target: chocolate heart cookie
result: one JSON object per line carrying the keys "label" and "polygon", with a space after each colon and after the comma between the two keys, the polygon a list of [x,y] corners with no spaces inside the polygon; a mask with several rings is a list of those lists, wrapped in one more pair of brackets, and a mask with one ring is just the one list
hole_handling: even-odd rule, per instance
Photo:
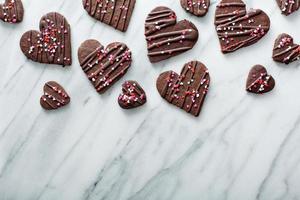
{"label": "chocolate heart cookie", "polygon": [[199,17],[201,16],[205,16],[208,11],[210,4],[210,0],[180,0],[181,4],[182,7],[188,12],[194,15]]}
{"label": "chocolate heart cookie", "polygon": [[127,46],[123,43],[115,42],[110,44],[105,48],[96,40],[87,40],[79,46],[78,55],[79,61],[81,66],[83,70],[87,75],[89,79],[99,93],[103,93],[124,75],[127,71],[130,66],[132,61],[131,52]]}
{"label": "chocolate heart cookie", "polygon": [[149,58],[152,63],[158,62],[164,60],[182,53],[193,48],[198,39],[198,31],[194,24],[186,20],[181,21],[177,23],[176,14],[170,9],[166,7],[158,7],[151,11],[146,20],[145,25],[145,34],[147,43],[148,55]]}
{"label": "chocolate heart cookie", "polygon": [[122,85],[122,94],[119,95],[118,100],[119,105],[124,109],[130,109],[135,108],[141,106],[146,103],[146,96],[145,92],[139,84],[135,81],[127,81],[123,84]]}
{"label": "chocolate heart cookie", "polygon": [[215,17],[215,23],[216,29],[220,43],[222,53],[229,53],[235,51],[239,49],[253,44],[260,40],[269,30],[270,26],[270,22],[269,18],[266,13],[261,10],[257,9],[252,9],[247,12],[246,10],[246,6],[243,1],[239,0],[222,0],[217,6]]}
{"label": "chocolate heart cookie", "polygon": [[210,76],[207,68],[200,62],[196,61],[191,61],[193,62],[186,63],[183,68],[180,75],[172,71],[168,71],[161,74],[158,78],[156,84],[158,91],[163,98],[174,105],[178,107],[195,116],[198,116],[200,112],[208,90],[210,82]]}
{"label": "chocolate heart cookie", "polygon": [[64,66],[71,65],[72,62],[71,57],[71,36],[70,25],[64,17],[58,13],[53,12],[45,15],[41,18],[40,23],[40,32],[34,30],[28,31],[24,33],[20,41],[20,46],[22,51],[26,57],[34,61],[42,63],[52,64],[56,64]]}
{"label": "chocolate heart cookie", "polygon": [[21,0],[5,0],[4,4],[0,4],[0,19],[4,21],[4,22],[13,23],[18,23],[22,21],[23,20],[24,10],[23,5]]}
{"label": "chocolate heart cookie", "polygon": [[57,109],[66,105],[70,102],[70,98],[64,89],[61,85],[54,81],[48,81],[44,86],[43,91],[44,89],[44,94],[40,99],[40,103],[43,108],[47,110],[52,110]]}
{"label": "chocolate heart cookie", "polygon": [[278,5],[280,8],[282,12],[282,14],[287,15],[289,15],[294,12],[298,10],[300,6],[300,0],[276,0]]}
{"label": "chocolate heart cookie", "polygon": [[279,62],[283,63],[288,64],[292,62],[296,61],[300,59],[300,45],[296,44],[294,44],[293,39],[290,35],[284,33],[280,35],[279,35],[275,42],[273,50],[273,60]]}
{"label": "chocolate heart cookie", "polygon": [[263,66],[259,65],[255,65],[250,71],[248,77],[246,85],[246,90],[249,92],[259,94],[266,93],[272,90],[275,86],[275,81],[272,76],[267,74],[267,70]]}
{"label": "chocolate heart cookie", "polygon": [[127,30],[136,1],[134,0],[83,0],[83,4],[84,8],[88,13],[89,15],[98,20],[119,30],[124,32]]}

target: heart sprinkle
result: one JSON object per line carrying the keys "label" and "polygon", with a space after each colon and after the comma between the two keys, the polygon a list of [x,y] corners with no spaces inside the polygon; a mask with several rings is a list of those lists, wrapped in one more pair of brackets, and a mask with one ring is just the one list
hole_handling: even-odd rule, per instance
{"label": "heart sprinkle", "polygon": [[48,81],[44,86],[44,94],[40,99],[40,103],[43,108],[47,110],[52,110],[57,109],[66,105],[70,102],[70,98],[66,92],[61,85],[56,82],[52,81]]}
{"label": "heart sprinkle", "polygon": [[221,47],[222,53],[229,53],[250,45],[255,43],[259,40],[269,31],[270,23],[269,17],[261,10],[257,9],[251,9],[248,13],[246,10],[246,5],[240,0],[222,0],[218,6],[217,4],[217,8],[215,16],[215,24]]}
{"label": "heart sprinkle", "polygon": [[123,32],[127,30],[129,23],[135,4],[135,0],[83,0],[83,5],[85,10],[94,18]]}
{"label": "heart sprinkle", "polygon": [[275,42],[273,50],[273,60],[279,62],[283,63],[288,64],[292,62],[296,61],[300,59],[300,45],[294,44],[293,39],[290,35],[284,33],[280,35],[279,35]]}
{"label": "heart sprinkle", "polygon": [[131,52],[125,44],[117,42],[109,44],[106,49],[96,40],[86,40],[80,47],[78,51],[78,55],[81,67],[88,77],[96,89],[99,93],[103,93],[126,73],[130,66],[132,61]]}
{"label": "heart sprinkle", "polygon": [[256,65],[250,70],[247,81],[246,88],[247,91],[253,93],[259,94],[266,93],[272,90],[275,86],[275,81],[271,75],[268,75],[266,70],[265,67],[264,67],[260,65]]}
{"label": "heart sprinkle", "polygon": [[200,112],[208,90],[210,82],[210,78],[208,70],[201,62],[195,61],[191,61],[193,62],[186,63],[183,68],[179,76],[176,72],[170,71],[164,72],[158,77],[156,85],[160,95],[170,103],[173,104],[191,114],[195,116],[198,116]]}
{"label": "heart sprinkle", "polygon": [[64,17],[58,13],[50,13],[44,16],[43,16],[40,22],[40,26],[41,32],[33,31],[29,31],[23,34],[20,43],[21,49],[26,56],[30,59],[37,62],[51,64],[56,64],[65,66],[67,65],[71,65],[71,53],[70,30],[70,26]]}
{"label": "heart sprinkle", "polygon": [[125,109],[129,109],[134,108],[141,106],[146,103],[146,95],[144,91],[140,85],[135,81],[126,81],[122,86],[122,94],[120,94],[118,98],[118,102],[121,107]]}
{"label": "heart sprinkle", "polygon": [[0,4],[0,20],[1,18],[4,22],[13,23],[18,23],[22,21],[23,20],[24,10],[23,5],[21,0],[6,0],[4,4]]}

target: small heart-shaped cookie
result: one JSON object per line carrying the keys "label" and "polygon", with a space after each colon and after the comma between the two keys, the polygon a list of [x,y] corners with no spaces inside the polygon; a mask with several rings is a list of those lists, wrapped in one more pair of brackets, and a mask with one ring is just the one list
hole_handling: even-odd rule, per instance
{"label": "small heart-shaped cookie", "polygon": [[210,0],[180,0],[181,4],[182,7],[188,12],[194,15],[199,17],[201,16],[205,16],[208,11],[210,4]]}
{"label": "small heart-shaped cookie", "polygon": [[155,63],[169,58],[180,54],[184,52],[193,48],[198,39],[198,31],[194,24],[186,20],[181,21],[177,23],[176,14],[170,9],[166,7],[158,7],[151,11],[146,20],[145,25],[145,34],[147,43],[148,55],[150,62]]}
{"label": "small heart-shaped cookie", "polygon": [[48,81],[44,86],[43,91],[44,89],[44,94],[40,99],[40,103],[43,108],[47,110],[52,110],[57,109],[66,105],[70,102],[70,97],[61,85],[54,81]]}
{"label": "small heart-shaped cookie", "polygon": [[183,68],[180,75],[172,71],[168,71],[161,74],[158,78],[156,84],[158,91],[162,97],[172,104],[178,107],[195,116],[198,116],[200,112],[208,90],[210,82],[210,76],[207,68],[201,62],[195,61],[191,61],[193,62],[186,63]]}
{"label": "small heart-shaped cookie", "polygon": [[280,7],[282,14],[287,15],[289,15],[294,12],[298,10],[300,6],[300,0],[276,0],[279,7]]}
{"label": "small heart-shaped cookie", "polygon": [[239,49],[253,44],[260,40],[269,30],[270,26],[270,20],[266,13],[261,10],[257,9],[252,9],[247,12],[246,10],[246,6],[243,1],[239,0],[222,0],[217,6],[215,17],[215,23],[216,29],[220,43],[222,53],[228,53],[233,52]]}
{"label": "small heart-shaped cookie", "polygon": [[96,40],[87,40],[79,46],[78,55],[79,61],[81,66],[83,70],[87,75],[89,79],[99,93],[103,93],[116,82],[126,73],[130,66],[132,61],[131,52],[125,44],[117,42],[112,43],[107,46],[106,49]]}
{"label": "small heart-shaped cookie", "polygon": [[24,33],[20,41],[20,46],[22,51],[26,57],[36,62],[43,63],[52,64],[56,64],[64,66],[71,65],[72,62],[71,57],[71,36],[70,25],[64,17],[58,13],[53,12],[45,15],[41,18],[40,23],[40,32],[33,30]]}
{"label": "small heart-shaped cookie", "polygon": [[84,8],[88,13],[88,14],[94,18],[123,32],[127,30],[136,1],[134,0],[83,0],[83,4]]}
{"label": "small heart-shaped cookie", "polygon": [[288,64],[292,62],[296,61],[300,59],[300,45],[296,44],[294,44],[293,39],[290,35],[284,33],[280,35],[279,35],[275,42],[273,50],[273,60],[279,62],[283,63]]}
{"label": "small heart-shaped cookie", "polygon": [[122,94],[119,95],[118,100],[119,105],[124,109],[128,109],[135,108],[141,106],[146,103],[146,96],[145,92],[139,84],[135,81],[126,81],[126,82],[122,84]]}
{"label": "small heart-shaped cookie", "polygon": [[0,19],[4,21],[4,22],[13,23],[18,23],[22,21],[23,20],[24,10],[23,5],[21,0],[5,0],[4,4],[0,4]]}
{"label": "small heart-shaped cookie", "polygon": [[246,85],[246,90],[249,92],[259,94],[266,93],[272,90],[275,86],[275,81],[272,76],[267,74],[267,70],[263,66],[259,65],[255,65],[250,71],[248,77]]}

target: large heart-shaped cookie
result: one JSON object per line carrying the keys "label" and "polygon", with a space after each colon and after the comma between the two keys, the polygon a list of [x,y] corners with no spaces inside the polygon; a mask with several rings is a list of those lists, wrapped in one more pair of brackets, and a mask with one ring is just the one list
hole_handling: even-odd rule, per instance
{"label": "large heart-shaped cookie", "polygon": [[52,64],[56,64],[64,66],[71,65],[72,61],[71,56],[71,36],[70,25],[64,17],[58,13],[53,12],[45,15],[41,18],[40,23],[40,32],[34,30],[28,31],[24,33],[20,41],[20,45],[21,49],[25,56],[34,61],[42,63]]}
{"label": "large heart-shaped cookie", "polygon": [[216,29],[220,43],[222,53],[229,53],[237,50],[243,47],[251,45],[255,43],[263,37],[269,30],[270,26],[270,22],[269,18],[266,13],[261,10],[257,9],[252,9],[247,12],[246,10],[246,6],[243,1],[239,0],[222,0],[217,6],[215,17],[215,23]]}
{"label": "large heart-shaped cookie", "polygon": [[195,116],[198,116],[200,112],[208,90],[210,82],[210,76],[207,68],[200,62],[196,61],[191,61],[193,62],[186,63],[183,68],[180,75],[172,71],[168,71],[161,74],[158,78],[156,84],[158,91],[162,97],[171,103],[191,114]]}
{"label": "large heart-shaped cookie", "polygon": [[176,14],[170,9],[166,7],[158,7],[151,11],[146,20],[145,25],[145,34],[147,43],[148,53],[149,58],[152,63],[161,61],[177,55],[189,50],[194,46],[198,39],[198,31],[194,24],[186,20],[181,21],[177,23]]}
{"label": "large heart-shaped cookie", "polygon": [[139,84],[135,81],[127,81],[123,84],[122,85],[122,93],[119,95],[118,100],[119,105],[124,109],[130,109],[135,108],[141,106],[145,104],[147,100],[146,98],[146,94],[145,92]]}
{"label": "large heart-shaped cookie", "polygon": [[84,8],[88,13],[89,15],[98,20],[119,30],[124,32],[127,30],[131,17],[135,4],[135,0],[83,0],[83,4]]}
{"label": "large heart-shaped cookie", "polygon": [[4,4],[0,4],[0,19],[4,21],[4,22],[13,23],[18,23],[22,21],[23,20],[24,10],[23,5],[21,0],[5,0]]}
{"label": "large heart-shaped cookie", "polygon": [[182,7],[188,12],[194,15],[199,17],[201,16],[205,16],[208,11],[210,4],[210,0],[180,0],[181,4]]}
{"label": "large heart-shaped cookie", "polygon": [[267,73],[267,71],[264,66],[259,65],[255,65],[250,71],[248,77],[246,85],[246,90],[249,92],[259,94],[266,93],[272,90],[275,86],[275,81],[273,77]]}
{"label": "large heart-shaped cookie", "polygon": [[282,14],[287,15],[289,15],[294,12],[298,10],[300,6],[300,0],[276,0],[278,5],[280,8],[282,12]]}
{"label": "large heart-shaped cookie", "polygon": [[61,85],[54,81],[48,81],[44,86],[43,91],[44,89],[44,93],[43,95],[40,99],[40,103],[43,108],[47,110],[53,110],[57,109],[66,105],[70,102],[70,97]]}
{"label": "large heart-shaped cookie", "polygon": [[131,52],[127,46],[123,43],[115,42],[110,44],[105,48],[96,40],[87,40],[79,46],[78,55],[79,61],[81,66],[83,70],[87,75],[89,79],[99,93],[103,93],[124,75],[127,71],[131,64],[132,60],[131,56]]}
{"label": "large heart-shaped cookie", "polygon": [[273,60],[279,62],[283,63],[288,64],[292,62],[296,61],[300,59],[300,45],[296,44],[294,44],[293,39],[290,35],[284,33],[280,35],[279,35],[275,42],[273,50]]}

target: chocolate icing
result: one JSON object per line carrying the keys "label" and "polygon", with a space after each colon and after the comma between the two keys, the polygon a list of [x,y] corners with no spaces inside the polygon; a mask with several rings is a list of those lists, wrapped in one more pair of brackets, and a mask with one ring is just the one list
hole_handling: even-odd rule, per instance
{"label": "chocolate icing", "polygon": [[210,4],[210,0],[180,0],[181,4],[182,7],[188,12],[194,15],[199,17],[201,16],[205,16],[208,11]]}
{"label": "chocolate icing", "polygon": [[83,0],[83,4],[84,8],[88,13],[89,15],[98,20],[119,30],[124,32],[127,30],[136,1],[134,0]]}
{"label": "chocolate icing", "polygon": [[168,71],[161,74],[158,78],[156,84],[158,91],[162,97],[172,104],[178,107],[195,116],[198,116],[200,112],[208,90],[210,82],[210,76],[208,70],[205,65],[198,61],[191,61],[193,62],[186,63],[183,68],[180,75],[172,71]]}
{"label": "chocolate icing", "polygon": [[215,24],[217,33],[219,38],[221,49],[223,53],[229,53],[237,50],[243,47],[251,45],[255,43],[259,40],[269,31],[270,23],[269,17],[262,10],[256,9],[252,9],[247,12],[246,10],[246,6],[243,1],[239,0],[222,0],[217,6],[215,17]]}
{"label": "chocolate icing", "polygon": [[282,14],[287,15],[289,15],[294,12],[298,10],[300,6],[300,0],[276,0],[278,5],[280,8],[282,12]]}
{"label": "chocolate icing", "polygon": [[275,82],[274,78],[270,75],[267,74],[267,70],[263,66],[259,65],[255,65],[250,71],[248,77],[246,85],[246,90],[249,92],[259,94],[266,93],[272,90],[275,86]]}
{"label": "chocolate icing", "polygon": [[176,14],[170,9],[166,7],[157,7],[149,13],[145,23],[145,34],[147,43],[148,55],[151,62],[158,62],[164,60],[182,53],[192,48],[198,39],[198,31],[194,24],[186,20],[181,21],[176,24]]}
{"label": "chocolate icing", "polygon": [[13,23],[18,23],[22,21],[23,20],[24,10],[23,5],[21,0],[5,0],[4,4],[0,4],[0,19],[4,21],[4,22]]}
{"label": "chocolate icing", "polygon": [[89,79],[99,93],[103,93],[124,75],[127,71],[131,64],[132,60],[131,56],[131,52],[125,44],[117,42],[112,43],[107,46],[106,49],[96,40],[88,40],[81,44],[78,50],[78,56],[80,64],[83,70],[87,75]]}
{"label": "chocolate icing", "polygon": [[64,66],[71,65],[72,61],[71,56],[71,34],[70,25],[64,17],[58,13],[53,12],[45,15],[41,18],[40,23],[40,32],[34,30],[28,31],[24,33],[20,41],[20,46],[22,51],[26,57],[34,61],[42,63],[52,64],[56,64]]}
{"label": "chocolate icing", "polygon": [[280,34],[275,41],[275,43],[273,49],[273,60],[279,62],[283,63],[288,64],[292,62],[296,61],[300,59],[300,45],[296,44],[294,44],[293,39],[291,36],[285,33],[281,34]]}
{"label": "chocolate icing", "polygon": [[139,84],[135,81],[126,81],[126,82],[122,84],[122,94],[119,95],[118,100],[119,105],[124,109],[130,109],[138,107],[144,105],[146,102],[147,101],[145,92]]}
{"label": "chocolate icing", "polygon": [[44,94],[40,99],[40,103],[43,108],[47,110],[52,110],[57,109],[66,105],[70,102],[70,98],[69,96],[61,85],[54,81],[48,81],[44,86],[43,91],[44,89]]}

